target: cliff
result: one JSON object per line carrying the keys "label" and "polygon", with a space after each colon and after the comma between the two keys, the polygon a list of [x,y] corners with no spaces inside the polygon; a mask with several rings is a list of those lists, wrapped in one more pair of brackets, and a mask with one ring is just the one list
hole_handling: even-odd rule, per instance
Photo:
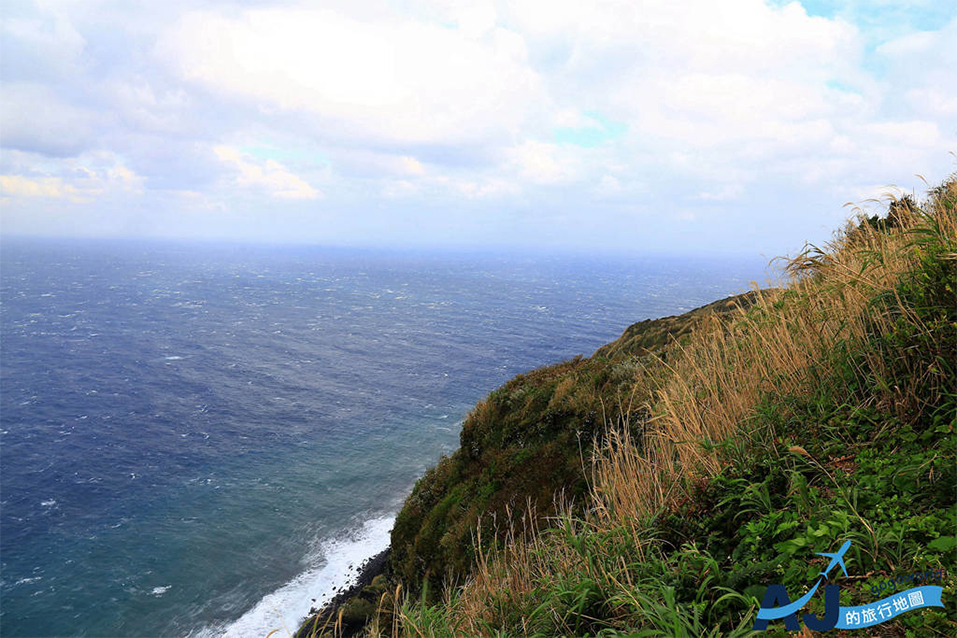
{"label": "cliff", "polygon": [[[955,566],[957,549],[957,179],[952,178],[919,202],[907,198],[890,203],[888,215],[851,222],[824,248],[810,247],[789,264],[790,279],[782,290],[749,292],[678,316],[639,322],[593,354],[519,375],[481,401],[464,422],[459,451],[443,459],[418,482],[394,525],[390,566],[362,610],[367,633],[389,635],[748,635],[767,584],[781,583],[791,592],[803,591],[825,561],[815,556],[851,539],[840,603],[853,606],[877,599],[872,592],[902,573],[939,571],[947,607],[912,612],[872,628],[874,635],[953,635],[957,625]],[[822,615],[823,596],[804,609]],[[770,632],[785,635],[779,621]]]}
{"label": "cliff", "polygon": [[406,586],[416,591],[427,576],[433,592],[440,592],[445,584],[470,573],[478,548],[472,537],[480,532],[486,541],[502,539],[510,528],[509,516],[533,511],[539,521],[556,513],[555,493],[560,493],[564,502],[575,510],[587,501],[589,467],[594,443],[603,439],[608,419],[622,418],[623,402],[629,402],[636,413],[648,396],[634,394],[636,373],[649,361],[667,357],[667,352],[703,322],[752,305],[758,293],[752,292],[719,301],[677,316],[642,321],[629,326],[619,339],[601,348],[590,358],[579,357],[518,375],[487,396],[467,416],[460,435],[460,448],[450,457],[441,459],[416,485],[398,516],[392,535],[394,571]]}

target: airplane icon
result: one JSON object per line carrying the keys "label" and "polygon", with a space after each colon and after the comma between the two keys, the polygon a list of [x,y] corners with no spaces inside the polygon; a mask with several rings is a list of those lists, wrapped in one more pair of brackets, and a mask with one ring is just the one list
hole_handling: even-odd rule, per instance
{"label": "airplane icon", "polygon": [[840,565],[841,569],[846,577],[848,575],[843,560],[843,556],[849,548],[851,544],[851,540],[846,540],[836,553],[814,553],[817,555],[832,558],[825,571],[818,573],[826,578],[830,570],[836,565]]}

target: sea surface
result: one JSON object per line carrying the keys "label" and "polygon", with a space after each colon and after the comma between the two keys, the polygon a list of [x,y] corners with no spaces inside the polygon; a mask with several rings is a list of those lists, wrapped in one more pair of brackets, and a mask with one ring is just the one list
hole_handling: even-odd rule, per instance
{"label": "sea surface", "polygon": [[293,631],[310,607],[347,581],[363,559],[385,548],[394,515],[418,476],[456,446],[461,422],[474,402],[517,373],[595,350],[636,320],[678,313],[747,288],[751,279],[763,280],[763,261],[549,255],[425,253],[228,245],[5,239],[0,246],[0,627],[2,635],[170,636],[264,636],[273,629]]}

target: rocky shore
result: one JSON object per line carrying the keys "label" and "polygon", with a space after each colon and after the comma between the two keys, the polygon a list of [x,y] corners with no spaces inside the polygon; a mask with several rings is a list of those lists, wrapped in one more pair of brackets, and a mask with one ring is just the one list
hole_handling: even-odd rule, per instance
{"label": "rocky shore", "polygon": [[294,638],[308,638],[314,635],[322,635],[324,629],[328,630],[333,628],[342,613],[341,622],[337,635],[346,638],[359,635],[364,627],[368,619],[376,609],[381,596],[388,588],[386,581],[390,563],[391,549],[387,548],[364,562],[359,566],[355,582],[351,586],[340,588],[330,600],[320,607],[311,609],[308,617],[297,632]]}

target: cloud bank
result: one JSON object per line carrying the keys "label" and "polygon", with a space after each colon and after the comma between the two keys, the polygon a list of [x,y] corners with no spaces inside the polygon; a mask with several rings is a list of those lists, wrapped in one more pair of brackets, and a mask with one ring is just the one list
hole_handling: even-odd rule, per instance
{"label": "cloud bank", "polygon": [[783,252],[826,237],[845,215],[839,204],[875,195],[886,184],[920,188],[917,172],[934,181],[952,172],[957,144],[957,99],[950,89],[957,64],[957,7],[930,3],[786,3],[755,0],[608,2],[518,0],[513,2],[347,3],[202,2],[196,3],[41,2],[4,5],[0,42],[0,231],[11,234],[137,235],[308,242],[320,244],[508,246],[691,252]]}

